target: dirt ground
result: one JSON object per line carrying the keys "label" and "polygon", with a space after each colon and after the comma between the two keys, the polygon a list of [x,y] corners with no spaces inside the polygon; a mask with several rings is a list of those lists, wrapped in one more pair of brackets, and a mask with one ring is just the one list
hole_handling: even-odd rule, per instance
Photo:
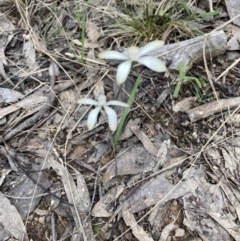
{"label": "dirt ground", "polygon": [[[90,241],[116,240],[133,241],[240,241],[240,62],[240,2],[236,0],[100,0],[90,1],[78,0],[48,1],[0,0],[0,236],[0,240],[39,241],[43,240]],[[102,54],[108,50],[113,50],[111,58]],[[126,81],[119,82],[126,74]]]}

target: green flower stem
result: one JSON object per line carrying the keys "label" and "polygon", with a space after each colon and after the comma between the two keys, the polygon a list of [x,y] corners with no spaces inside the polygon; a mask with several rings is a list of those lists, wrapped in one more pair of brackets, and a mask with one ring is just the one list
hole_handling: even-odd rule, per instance
{"label": "green flower stem", "polygon": [[129,98],[128,101],[128,105],[130,106],[125,108],[119,124],[115,135],[114,138],[114,142],[113,144],[115,149],[117,145],[121,134],[122,132],[123,126],[125,122],[127,116],[129,112],[129,110],[134,100],[135,94],[136,96],[137,89],[141,81],[142,77],[143,76],[139,75],[135,83]]}

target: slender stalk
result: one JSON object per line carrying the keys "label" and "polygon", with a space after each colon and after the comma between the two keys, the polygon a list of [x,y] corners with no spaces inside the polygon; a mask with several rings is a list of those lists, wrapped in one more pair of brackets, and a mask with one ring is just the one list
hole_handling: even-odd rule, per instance
{"label": "slender stalk", "polygon": [[127,116],[129,112],[129,110],[134,100],[135,94],[136,96],[137,89],[140,83],[142,77],[143,76],[139,75],[135,83],[129,98],[128,101],[128,105],[130,106],[125,108],[119,124],[115,135],[114,138],[114,142],[113,144],[115,149],[117,145],[123,128],[123,126],[125,122]]}

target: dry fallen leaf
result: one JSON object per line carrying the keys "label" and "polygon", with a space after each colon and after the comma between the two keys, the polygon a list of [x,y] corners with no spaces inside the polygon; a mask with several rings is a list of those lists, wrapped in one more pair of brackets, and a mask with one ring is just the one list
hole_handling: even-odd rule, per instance
{"label": "dry fallen leaf", "polygon": [[240,48],[239,42],[240,40],[240,28],[237,26],[232,26],[232,35],[233,35],[229,41],[228,42],[229,50],[239,50]]}
{"label": "dry fallen leaf", "polygon": [[154,156],[157,156],[158,151],[156,147],[154,145],[150,140],[148,136],[142,131],[140,130],[138,126],[135,126],[131,128],[131,130],[138,138],[142,143],[144,147],[148,153]]}
{"label": "dry fallen leaf", "polygon": [[133,235],[140,241],[153,241],[153,240],[149,235],[149,234],[144,231],[142,227],[139,226],[134,216],[127,208],[128,207],[124,207],[122,211],[122,215],[125,222],[127,226],[130,226],[132,230]]}
{"label": "dry fallen leaf", "polygon": [[114,200],[116,200],[123,191],[125,185],[118,185],[118,186],[111,189],[98,201],[92,210],[92,211],[91,215],[95,217],[111,217],[111,216],[113,212],[113,208],[111,204]]}
{"label": "dry fallen leaf", "polygon": [[11,85],[12,86],[14,86],[14,84],[9,78],[5,71],[2,59],[0,57],[0,75],[2,75],[2,76],[5,80],[5,81]]}
{"label": "dry fallen leaf", "polygon": [[13,104],[7,107],[1,109],[0,112],[0,119],[11,113],[16,111],[21,108],[27,109],[28,108],[35,108],[35,111],[37,111],[39,107],[40,108],[48,101],[48,97],[46,96],[40,96],[32,95],[34,96],[29,96],[24,99],[20,101],[15,104]]}
{"label": "dry fallen leaf", "polygon": [[234,24],[240,26],[240,17],[237,18],[234,17],[239,16],[240,12],[240,4],[239,0],[225,0],[226,7],[228,12],[229,18],[231,19],[235,18],[233,21]]}
{"label": "dry fallen leaf", "polygon": [[171,232],[177,227],[174,223],[175,222],[171,222],[171,223],[164,227],[164,228],[161,233],[161,236],[159,241],[168,241],[168,238]]}
{"label": "dry fallen leaf", "polygon": [[22,219],[17,210],[15,206],[11,205],[10,201],[6,198],[2,192],[0,192],[0,222],[10,234],[18,240],[28,241],[29,240],[27,234],[24,223],[23,223]]}
{"label": "dry fallen leaf", "polygon": [[87,36],[90,40],[92,43],[96,43],[99,37],[100,37],[100,32],[99,34],[98,29],[97,27],[93,21],[90,20],[92,19],[88,19],[86,25],[86,30]]}
{"label": "dry fallen leaf", "polygon": [[[75,227],[77,231],[77,240],[80,240],[82,236],[85,240],[95,240],[93,232],[91,225],[87,225],[86,215],[88,214],[90,206],[90,198],[87,186],[83,177],[76,169],[75,174],[77,185],[76,185],[74,180],[71,175],[68,171],[67,168],[55,160],[53,156],[48,157],[48,161],[52,167],[61,178],[68,200],[71,204],[75,204],[71,208],[72,213],[75,223]],[[46,150],[46,155],[48,152]]]}
{"label": "dry fallen leaf", "polygon": [[23,37],[25,40],[23,46],[23,50],[24,56],[26,60],[27,65],[30,71],[32,72],[36,70],[37,68],[36,57],[36,53],[33,42],[32,41],[30,37],[30,35],[23,35]]}
{"label": "dry fallen leaf", "polygon": [[10,168],[6,169],[7,168],[3,168],[1,171],[0,180],[0,187],[2,185],[3,181],[4,181],[6,176],[12,171]]}
{"label": "dry fallen leaf", "polygon": [[9,103],[18,101],[18,100],[23,98],[25,96],[19,92],[12,89],[4,88],[0,88],[0,102]]}
{"label": "dry fallen leaf", "polygon": [[149,155],[143,147],[135,147],[126,152],[118,158],[116,162],[112,163],[108,168],[106,172],[103,177],[104,183],[108,183],[111,179],[117,176],[128,175],[135,175],[141,173],[146,173],[151,172],[155,165],[156,165],[156,161]]}
{"label": "dry fallen leaf", "polygon": [[5,64],[3,65],[7,65],[7,61],[5,57],[5,50],[8,44],[12,39],[13,38],[13,34],[9,34],[9,32],[14,32],[12,31],[16,29],[15,28],[13,24],[4,13],[0,12],[0,60]]}
{"label": "dry fallen leaf", "polygon": [[196,103],[196,97],[187,97],[189,98],[185,98],[177,102],[173,107],[173,111],[176,112],[186,112],[192,108],[193,108],[193,107]]}

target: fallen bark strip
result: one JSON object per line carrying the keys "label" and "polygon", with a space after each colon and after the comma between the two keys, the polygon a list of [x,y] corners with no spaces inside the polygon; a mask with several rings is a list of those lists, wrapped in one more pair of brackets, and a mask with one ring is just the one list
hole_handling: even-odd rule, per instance
{"label": "fallen bark strip", "polygon": [[188,40],[177,43],[171,44],[166,45],[151,53],[149,55],[153,56],[158,57],[167,63],[169,69],[176,70],[181,62],[185,63],[186,68],[190,68],[193,64],[199,62],[203,60],[203,48],[205,48],[205,53],[207,58],[214,57],[218,56],[222,54],[228,49],[227,44],[227,37],[223,30],[217,31],[210,34],[205,34],[205,35]]}
{"label": "fallen bark strip", "polygon": [[32,95],[20,101],[15,104],[13,104],[0,110],[0,119],[11,113],[16,111],[20,109],[21,108],[27,109],[30,108],[34,108],[47,102],[48,98],[45,96],[40,96]]}
{"label": "fallen bark strip", "polygon": [[234,98],[226,99],[222,99],[209,103],[203,105],[190,110],[186,112],[188,115],[192,123],[196,121],[212,115],[219,112],[229,110],[227,109],[238,108],[236,107],[240,106],[240,97],[236,97]]}

